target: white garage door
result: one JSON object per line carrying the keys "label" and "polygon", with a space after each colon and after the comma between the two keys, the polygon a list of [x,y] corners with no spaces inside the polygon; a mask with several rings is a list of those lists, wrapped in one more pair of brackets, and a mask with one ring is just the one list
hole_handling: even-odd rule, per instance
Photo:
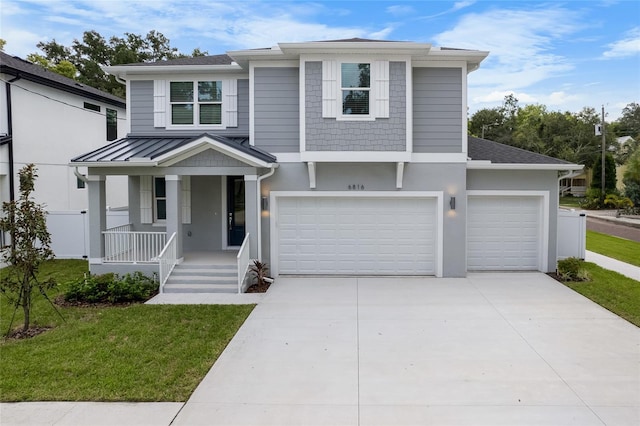
{"label": "white garage door", "polygon": [[435,275],[436,243],[437,239],[436,198],[300,197],[279,197],[277,203],[277,257],[279,274],[389,275]]}
{"label": "white garage door", "polygon": [[540,267],[541,235],[541,197],[499,196],[469,196],[468,201],[467,232],[467,270],[538,270]]}

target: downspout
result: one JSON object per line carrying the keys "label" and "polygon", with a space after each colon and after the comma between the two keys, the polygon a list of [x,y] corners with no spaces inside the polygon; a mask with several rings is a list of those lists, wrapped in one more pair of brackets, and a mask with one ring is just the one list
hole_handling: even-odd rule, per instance
{"label": "downspout", "polygon": [[82,181],[86,184],[88,181],[88,179],[83,175],[79,173],[77,165],[74,169],[74,174],[78,179]]}
{"label": "downspout", "polygon": [[276,168],[280,165],[276,163],[271,165],[271,168],[269,172],[265,174],[258,177],[257,182],[257,206],[259,210],[259,216],[257,226],[257,242],[258,256],[258,260],[262,261],[262,246],[261,242],[262,240],[261,235],[262,229],[262,216],[261,193],[261,184],[262,180],[271,177],[275,172]]}
{"label": "downspout", "polygon": [[12,111],[11,88],[11,83],[21,79],[19,74],[7,82],[5,82],[7,111],[7,122],[8,136],[12,138],[8,142],[8,152],[9,174],[9,189],[10,201],[15,201],[15,191],[14,187],[15,183],[14,170],[13,144],[12,135],[13,137],[12,118]]}

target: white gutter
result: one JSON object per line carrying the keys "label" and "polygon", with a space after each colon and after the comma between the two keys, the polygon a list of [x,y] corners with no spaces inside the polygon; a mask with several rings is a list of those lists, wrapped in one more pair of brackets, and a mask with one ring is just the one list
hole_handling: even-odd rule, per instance
{"label": "white gutter", "polygon": [[467,169],[492,170],[556,170],[560,171],[579,170],[583,169],[585,165],[569,164],[530,164],[508,163],[492,163],[488,161],[472,161],[467,162]]}
{"label": "white gutter", "polygon": [[257,226],[257,242],[258,256],[258,260],[262,261],[262,247],[261,242],[262,238],[261,233],[262,212],[261,197],[261,184],[262,180],[272,176],[275,172],[276,168],[280,165],[276,163],[271,165],[271,168],[269,172],[257,178],[257,205],[259,212],[259,216]]}

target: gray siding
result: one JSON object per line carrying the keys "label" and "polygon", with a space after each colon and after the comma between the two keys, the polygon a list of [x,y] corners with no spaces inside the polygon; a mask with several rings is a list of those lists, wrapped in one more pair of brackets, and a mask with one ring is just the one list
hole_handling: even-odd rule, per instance
{"label": "gray siding", "polygon": [[[130,135],[155,135],[177,133],[184,135],[192,134],[197,135],[204,133],[203,129],[193,130],[168,130],[154,127],[153,102],[153,80],[146,81],[131,81],[130,88],[131,131]],[[212,131],[212,133],[223,135],[236,135],[249,136],[249,85],[247,79],[240,79],[237,84],[238,92],[238,127]]]}
{"label": "gray siding", "polygon": [[212,149],[209,149],[205,151],[181,161],[173,165],[175,167],[246,167],[246,164],[236,159],[223,154]]}
{"label": "gray siding", "polygon": [[469,170],[467,176],[467,190],[506,190],[523,191],[528,190],[549,191],[549,237],[548,260],[548,272],[552,272],[556,270],[557,242],[557,218],[559,205],[557,196],[558,190],[558,186],[557,171],[528,171],[506,170]]}
{"label": "gray siding", "polygon": [[269,152],[299,152],[299,136],[300,132],[299,125],[299,68],[255,68],[254,75],[254,115],[255,145]]}
{"label": "gray siding", "polygon": [[413,68],[413,151],[427,153],[462,152],[462,70],[458,68]]}
{"label": "gray siding", "polygon": [[305,89],[306,93],[305,106],[305,134],[307,151],[406,151],[406,64],[402,62],[390,62],[390,101],[390,118],[378,118],[374,121],[339,121],[334,118],[322,118],[322,62],[306,62]]}

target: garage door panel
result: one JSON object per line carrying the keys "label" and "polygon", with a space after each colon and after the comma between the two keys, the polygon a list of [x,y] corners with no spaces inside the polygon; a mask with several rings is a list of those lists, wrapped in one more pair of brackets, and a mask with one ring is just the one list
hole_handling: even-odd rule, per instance
{"label": "garage door panel", "polygon": [[[278,265],[280,274],[435,274],[436,234],[436,198],[409,199],[368,197],[358,198],[334,197],[282,197],[277,200],[278,210]],[[315,259],[299,258],[300,254],[309,255],[315,254]],[[305,247],[300,252],[297,247]]]}
{"label": "garage door panel", "polygon": [[541,230],[541,197],[533,196],[470,196],[468,200],[467,253],[467,265],[469,270],[535,270],[539,269]]}

